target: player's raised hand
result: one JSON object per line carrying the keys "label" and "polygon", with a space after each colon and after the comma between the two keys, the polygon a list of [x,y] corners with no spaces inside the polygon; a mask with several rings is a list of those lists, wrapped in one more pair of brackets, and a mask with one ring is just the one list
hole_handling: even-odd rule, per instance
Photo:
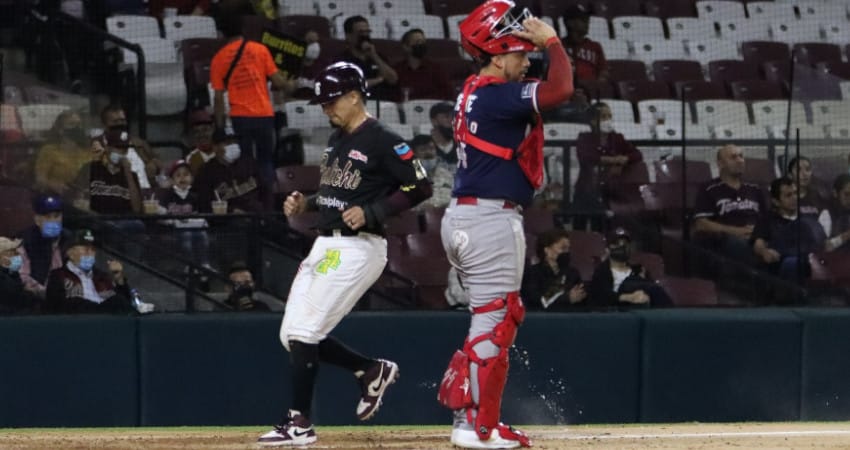
{"label": "player's raised hand", "polygon": [[535,17],[531,17],[524,20],[522,24],[524,31],[513,31],[512,34],[517,37],[531,42],[538,47],[543,48],[548,40],[553,37],[557,37],[557,34],[553,28],[545,22]]}
{"label": "player's raised hand", "polygon": [[288,217],[297,214],[299,214],[305,210],[307,205],[307,200],[305,196],[301,193],[297,191],[293,191],[286,199],[283,206],[283,210],[284,214]]}

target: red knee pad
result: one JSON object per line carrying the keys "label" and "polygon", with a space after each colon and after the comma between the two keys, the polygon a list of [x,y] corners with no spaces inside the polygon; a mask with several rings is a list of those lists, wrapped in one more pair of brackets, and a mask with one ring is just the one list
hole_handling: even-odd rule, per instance
{"label": "red knee pad", "polygon": [[467,408],[473,406],[470,378],[470,365],[469,356],[461,350],[457,350],[454,354],[445,372],[438,391],[437,399],[440,404],[450,409],[455,410]]}

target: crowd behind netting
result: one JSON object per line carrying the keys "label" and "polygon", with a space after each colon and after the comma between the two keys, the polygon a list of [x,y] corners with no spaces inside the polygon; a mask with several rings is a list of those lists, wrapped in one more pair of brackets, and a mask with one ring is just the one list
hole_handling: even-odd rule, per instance
{"label": "crowd behind netting", "polygon": [[[440,219],[450,201],[457,158],[453,133],[454,101],[465,79],[477,71],[475,62],[460,49],[457,23],[480,2],[471,0],[0,0],[0,83],[3,89],[0,125],[0,313],[140,313],[194,310],[281,311],[290,279],[315,236],[313,212],[286,220],[280,204],[290,192],[316,193],[322,180],[321,157],[332,129],[320,105],[311,105],[314,75],[332,62],[347,61],[360,66],[367,80],[369,113],[408,141],[433,184],[433,198],[385,224],[390,259],[384,274],[360,304],[359,309],[466,309],[465,291],[447,260],[439,236]],[[515,0],[557,29],[573,65],[575,93],[566,105],[545,114],[545,185],[523,210],[527,252],[522,296],[530,309],[550,311],[620,310],[649,307],[799,305],[844,306],[850,295],[850,1],[607,0]],[[258,43],[270,31],[299,45],[297,64],[281,72]],[[529,77],[543,77],[548,63],[544,52],[531,52]],[[255,65],[258,78],[230,66]]]}

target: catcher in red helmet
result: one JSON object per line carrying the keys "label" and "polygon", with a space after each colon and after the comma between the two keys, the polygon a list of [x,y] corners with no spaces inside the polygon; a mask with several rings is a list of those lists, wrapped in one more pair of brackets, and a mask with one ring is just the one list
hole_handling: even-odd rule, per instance
{"label": "catcher in red helmet", "polygon": [[[469,295],[472,317],[468,338],[450,361],[439,390],[438,400],[456,413],[450,442],[462,448],[511,448],[531,446],[528,436],[500,422],[500,406],[508,370],[508,349],[513,343],[525,311],[519,292],[524,266],[525,245],[521,209],[531,203],[535,190],[542,186],[543,136],[540,111],[556,107],[569,99],[573,89],[571,65],[554,29],[525,10],[514,15],[514,2],[506,0],[489,0],[475,9],[459,24],[462,47],[482,65],[479,73],[468,77],[455,107],[454,130],[459,162],[451,201],[442,221],[441,238],[449,260],[457,270],[462,285]],[[526,53],[537,49],[546,50],[550,60],[546,81],[525,79],[530,62]]]}

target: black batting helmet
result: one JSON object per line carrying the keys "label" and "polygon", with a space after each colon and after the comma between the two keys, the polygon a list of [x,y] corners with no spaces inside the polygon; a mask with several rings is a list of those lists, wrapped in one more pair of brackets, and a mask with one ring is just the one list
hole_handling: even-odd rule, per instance
{"label": "black batting helmet", "polygon": [[314,93],[314,97],[310,100],[309,104],[326,104],[347,93],[356,90],[367,96],[367,92],[366,81],[362,71],[357,65],[346,62],[338,62],[327,67],[315,78]]}

